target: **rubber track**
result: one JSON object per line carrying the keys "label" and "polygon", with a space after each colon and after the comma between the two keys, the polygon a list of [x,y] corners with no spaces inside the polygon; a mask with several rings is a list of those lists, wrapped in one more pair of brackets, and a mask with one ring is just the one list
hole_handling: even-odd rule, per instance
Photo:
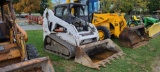
{"label": "rubber track", "polygon": [[[68,41],[63,40],[59,37],[54,34],[50,34],[48,37],[53,40],[51,42],[53,41],[60,44],[66,48],[68,49],[69,53],[69,55],[62,54],[64,53],[62,52],[59,53],[52,50],[53,49],[50,50],[46,49],[47,36],[44,43],[44,48],[46,52],[47,50],[47,52],[55,54],[62,57],[66,59],[69,59],[75,56],[75,49],[76,47],[67,42]],[[56,46],[56,48],[57,48],[57,47]]]}

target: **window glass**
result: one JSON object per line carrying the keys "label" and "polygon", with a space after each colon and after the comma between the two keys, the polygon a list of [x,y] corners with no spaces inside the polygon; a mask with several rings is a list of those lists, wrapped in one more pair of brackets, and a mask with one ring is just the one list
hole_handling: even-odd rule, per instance
{"label": "window glass", "polygon": [[96,0],[90,0],[89,3],[89,12],[91,13],[98,12],[100,9],[100,1]]}
{"label": "window glass", "polygon": [[60,16],[62,16],[62,12],[63,8],[61,7],[57,8],[56,9],[56,16],[62,17]]}
{"label": "window glass", "polygon": [[80,7],[80,16],[83,16],[84,14],[82,9]]}
{"label": "window glass", "polygon": [[64,15],[68,15],[67,8],[65,8],[63,14]]}
{"label": "window glass", "polygon": [[77,17],[78,15],[78,17],[81,16],[87,16],[88,14],[87,15],[88,11],[87,13],[87,7],[86,6],[82,7],[78,6],[74,8],[75,11],[74,12],[75,14],[73,15]]}
{"label": "window glass", "polygon": [[57,8],[56,9],[56,16],[61,17],[64,15],[68,15],[67,7],[59,7]]}

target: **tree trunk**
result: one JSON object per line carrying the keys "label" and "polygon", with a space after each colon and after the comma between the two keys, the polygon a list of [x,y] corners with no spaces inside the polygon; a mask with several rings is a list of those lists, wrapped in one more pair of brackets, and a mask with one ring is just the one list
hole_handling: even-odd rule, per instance
{"label": "tree trunk", "polygon": [[31,12],[29,12],[29,15],[31,15]]}

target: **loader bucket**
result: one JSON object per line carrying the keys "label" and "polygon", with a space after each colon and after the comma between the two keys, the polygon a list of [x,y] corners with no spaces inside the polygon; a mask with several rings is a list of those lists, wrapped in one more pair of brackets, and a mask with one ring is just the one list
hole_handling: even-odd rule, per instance
{"label": "loader bucket", "polygon": [[121,44],[126,47],[132,48],[135,49],[133,48],[138,48],[139,47],[147,44],[149,40],[149,38],[148,34],[145,33],[145,29],[144,25],[140,25],[138,26],[132,27],[128,27],[124,28],[124,29],[121,33],[119,39]]}
{"label": "loader bucket", "polygon": [[3,72],[54,72],[54,70],[52,65],[48,57],[40,57],[42,58],[38,58],[26,61],[14,64],[6,66],[7,67],[0,68],[0,71]]}
{"label": "loader bucket", "polygon": [[91,68],[94,68],[100,70],[99,66],[100,67],[101,66],[106,67],[105,63],[106,64],[107,63],[112,64],[109,62],[114,61],[116,61],[113,59],[117,59],[115,58],[119,59],[119,57],[123,57],[125,55],[119,46],[116,45],[113,41],[109,39],[105,39],[105,40],[100,41],[84,45],[77,47],[76,50],[75,62],[76,62],[85,66],[87,66]]}
{"label": "loader bucket", "polygon": [[153,38],[154,37],[155,37],[160,34],[160,21],[159,23],[155,23],[150,27],[146,30],[148,30],[149,37]]}

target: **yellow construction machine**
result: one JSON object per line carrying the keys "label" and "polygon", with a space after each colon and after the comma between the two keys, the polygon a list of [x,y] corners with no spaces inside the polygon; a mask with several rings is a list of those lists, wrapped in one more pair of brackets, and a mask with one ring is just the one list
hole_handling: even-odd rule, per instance
{"label": "yellow construction machine", "polygon": [[16,15],[15,17],[14,10],[12,4],[12,0],[1,0],[0,3],[0,37],[0,72],[54,72],[53,66],[52,65],[48,57],[42,57],[38,58],[38,53],[36,49],[33,45],[27,44],[26,46],[26,42],[28,39],[27,34],[19,25],[15,23]]}
{"label": "yellow construction machine", "polygon": [[[148,43],[149,39],[148,35],[145,32],[145,28],[142,24],[142,26],[138,26],[131,28],[128,27],[126,21],[124,17],[124,13],[103,13],[100,11],[99,13],[99,10],[103,10],[98,7],[99,5],[100,7],[101,2],[97,0],[98,1],[87,0],[91,2],[88,2],[88,7],[93,9],[89,9],[92,16],[91,19],[92,23],[96,26],[99,32],[99,34],[101,38],[101,40],[102,40],[108,37],[110,31],[110,35],[114,35],[115,37],[119,38],[120,43],[124,46],[126,47],[133,48],[137,48],[144,45]],[[100,26],[101,28],[101,29],[99,28]],[[108,29],[109,31],[109,32],[107,31]],[[103,26],[103,30],[102,28]]]}
{"label": "yellow construction machine", "polygon": [[[106,36],[109,35],[108,31],[105,30],[109,30],[110,34],[110,35],[114,35],[115,37],[119,38],[120,33],[122,32],[125,27],[127,27],[127,25],[126,21],[124,17],[124,14],[112,13],[101,13],[103,14],[94,13],[92,22],[97,28],[99,32],[100,38],[102,40],[107,38],[109,36]],[[108,34],[106,35],[104,34]]]}
{"label": "yellow construction machine", "polygon": [[54,11],[47,8],[45,10],[43,16],[43,34],[44,46],[44,50],[48,52],[62,57],[66,59],[75,58],[75,62],[76,62],[85,66],[87,66],[91,68],[100,69],[99,67],[101,66],[106,67],[105,63],[109,63],[113,60],[120,57],[125,55],[119,46],[116,45],[112,40],[108,39],[103,40],[99,40],[99,37],[98,32],[96,28],[93,24],[89,23],[88,19],[89,17],[87,13],[86,5],[78,3],[69,3],[65,4],[62,4],[55,6]]}
{"label": "yellow construction machine", "polygon": [[126,21],[124,17],[124,14],[112,13],[104,13],[100,14],[102,13],[97,14],[99,13],[95,13],[94,12],[93,17],[92,23],[97,27],[99,34],[101,40],[105,39],[111,35],[115,36],[115,37],[119,38],[120,43],[124,46],[127,47],[133,48],[137,48],[141,46],[146,45],[148,43],[149,39],[148,35],[145,33],[145,29],[144,25],[140,26],[136,26],[131,28],[132,27],[128,27]]}
{"label": "yellow construction machine", "polygon": [[[96,26],[99,34],[100,40],[103,40],[111,37],[111,35],[115,36],[115,37],[119,38],[120,42],[123,46],[133,48],[137,48],[143,45],[147,44],[149,39],[147,34],[146,34],[144,30],[146,28],[143,26],[137,26],[133,28],[129,28],[127,25],[126,21],[124,17],[124,13],[103,13],[99,10],[103,10],[99,7],[101,6],[101,2],[98,0],[76,0],[72,1],[75,3],[79,3],[86,4],[88,8],[87,7],[88,13],[88,18],[89,16],[88,21],[90,22]],[[139,39],[137,41],[133,41],[137,38]],[[68,4],[69,2],[71,0],[68,0]],[[131,38],[130,35],[133,35]]]}

